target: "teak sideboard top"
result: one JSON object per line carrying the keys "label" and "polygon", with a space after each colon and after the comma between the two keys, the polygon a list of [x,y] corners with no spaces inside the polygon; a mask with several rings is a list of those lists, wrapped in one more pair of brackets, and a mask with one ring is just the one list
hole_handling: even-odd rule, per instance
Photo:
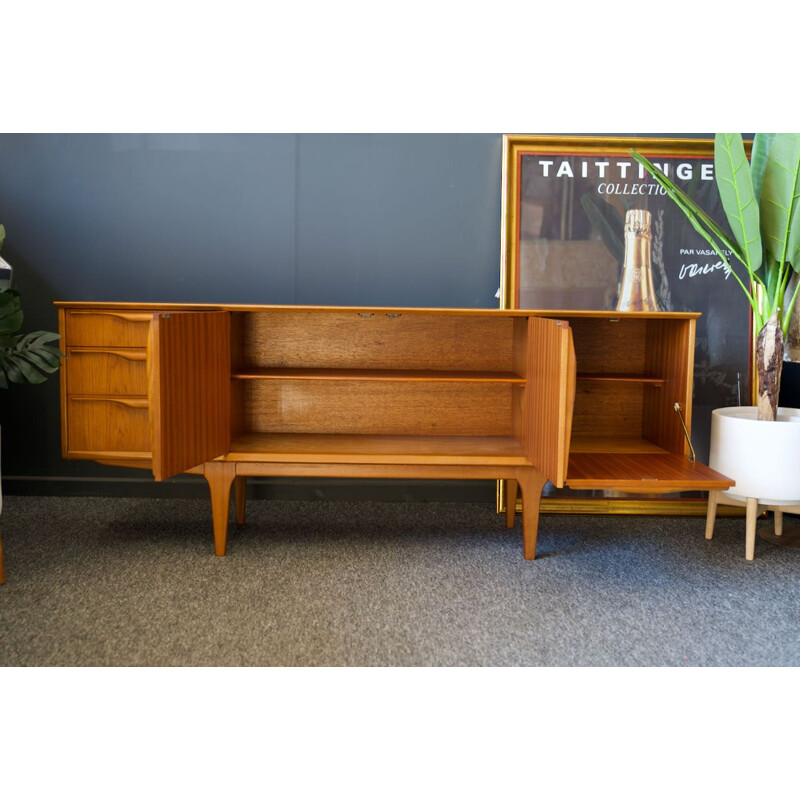
{"label": "teak sideboard top", "polygon": [[557,487],[653,492],[730,488],[733,482],[688,457],[689,448],[680,416],[690,428],[696,313],[625,313],[601,311],[554,311],[58,302],[59,327],[67,360],[61,375],[63,457],[152,469],[157,481],[185,471],[203,472],[210,484],[217,554],[225,553],[229,486],[236,487],[237,517],[244,517],[244,483],[248,475],[506,479],[511,507],[506,521],[512,526],[515,494],[522,487],[525,555],[534,557],[540,491],[548,479]]}

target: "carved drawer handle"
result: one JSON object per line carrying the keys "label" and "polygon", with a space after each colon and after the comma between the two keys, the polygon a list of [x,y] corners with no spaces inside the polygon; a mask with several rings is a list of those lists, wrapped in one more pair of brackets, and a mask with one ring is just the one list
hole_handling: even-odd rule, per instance
{"label": "carved drawer handle", "polygon": [[103,354],[112,355],[131,361],[147,361],[147,354],[146,350],[136,349],[127,350],[122,350],[103,348],[83,349],[74,348],[70,351],[76,355],[80,355]]}
{"label": "carved drawer handle", "polygon": [[121,319],[125,321],[134,322],[150,322],[152,319],[152,314],[148,313],[136,312],[97,311],[79,311],[77,312],[72,312],[84,315],[109,316]]}
{"label": "carved drawer handle", "polygon": [[124,398],[102,397],[74,396],[69,399],[79,401],[95,401],[116,403],[131,408],[149,408],[149,403],[146,398]]}

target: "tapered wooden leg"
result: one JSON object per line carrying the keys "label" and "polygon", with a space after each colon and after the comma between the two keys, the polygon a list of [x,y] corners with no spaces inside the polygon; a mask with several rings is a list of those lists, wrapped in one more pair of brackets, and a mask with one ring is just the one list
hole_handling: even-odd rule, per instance
{"label": "tapered wooden leg", "polygon": [[705,539],[710,540],[713,536],[713,532],[715,521],[718,502],[719,502],[720,492],[716,490],[710,490],[708,496],[707,517],[706,522]]}
{"label": "tapered wooden leg", "polygon": [[5,584],[5,571],[3,555],[2,542],[2,538],[0,535],[0,585]]}
{"label": "tapered wooden leg", "polygon": [[746,559],[750,561],[754,560],[756,532],[756,522],[758,514],[758,502],[757,498],[748,498],[746,506]]}
{"label": "tapered wooden leg", "polygon": [[783,511],[779,509],[774,509],[774,532],[775,536],[782,536],[783,532]]}
{"label": "tapered wooden leg", "polygon": [[520,472],[518,478],[522,496],[524,559],[531,560],[535,559],[538,534],[538,528],[541,493],[547,481],[546,477],[537,470],[531,468]]}
{"label": "tapered wooden leg", "polygon": [[227,534],[230,504],[230,495],[231,485],[235,477],[236,466],[233,462],[209,462],[205,464],[204,471],[205,477],[209,485],[211,501],[214,534],[215,552],[217,556],[224,556],[226,551]]}
{"label": "tapered wooden leg", "polygon": [[506,528],[514,528],[516,515],[516,506],[519,486],[517,481],[512,479],[507,479],[505,482],[505,502],[506,506],[505,517],[505,522]]}
{"label": "tapered wooden leg", "polygon": [[234,480],[234,496],[236,525],[244,525],[246,520],[246,492],[247,478],[244,476],[236,476]]}

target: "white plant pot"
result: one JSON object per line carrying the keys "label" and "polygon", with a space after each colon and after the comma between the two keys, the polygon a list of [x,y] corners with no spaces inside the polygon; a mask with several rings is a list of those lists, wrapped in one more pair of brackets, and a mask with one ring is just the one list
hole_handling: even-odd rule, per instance
{"label": "white plant pot", "polygon": [[751,406],[714,409],[712,413],[709,465],[714,469],[735,480],[736,484],[723,494],[738,500],[745,500],[749,497],[757,498],[760,505],[800,505],[800,409],[779,408],[777,421],[761,421],[757,419],[757,409]]}

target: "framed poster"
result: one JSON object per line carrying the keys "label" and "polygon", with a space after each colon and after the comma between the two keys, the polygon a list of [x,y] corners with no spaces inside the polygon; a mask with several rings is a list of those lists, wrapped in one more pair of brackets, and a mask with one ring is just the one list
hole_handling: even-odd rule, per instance
{"label": "framed poster", "polygon": [[[714,139],[670,139],[603,137],[505,135],[503,141],[503,168],[500,307],[505,308],[558,309],[616,309],[622,284],[625,218],[628,211],[649,211],[652,275],[659,311],[701,311],[697,326],[691,439],[699,460],[707,463],[712,408],[750,403],[751,338],[741,321],[751,315],[744,293],[713,251],[658,184],[629,154],[633,148],[655,163],[715,219],[725,219],[714,176]],[[699,493],[649,496],[559,490],[546,486],[541,510],[580,513],[664,513],[705,514],[706,501]],[[500,510],[502,492],[497,490]]]}

